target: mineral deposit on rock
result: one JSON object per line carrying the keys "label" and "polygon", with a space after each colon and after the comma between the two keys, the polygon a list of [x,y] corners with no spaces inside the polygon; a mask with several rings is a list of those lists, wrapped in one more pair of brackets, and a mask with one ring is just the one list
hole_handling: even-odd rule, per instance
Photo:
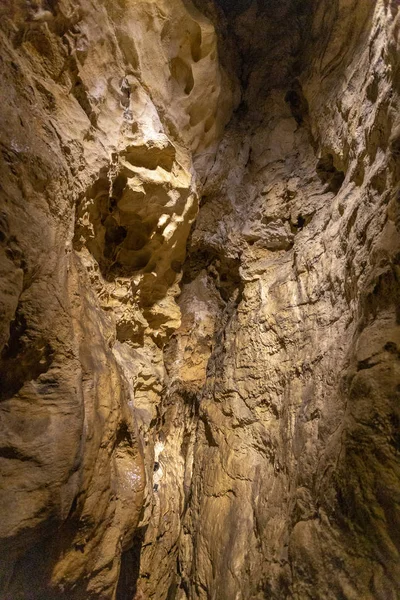
{"label": "mineral deposit on rock", "polygon": [[2,0],[0,7],[1,80],[0,175],[0,600],[397,600],[400,596],[400,9],[398,0]]}

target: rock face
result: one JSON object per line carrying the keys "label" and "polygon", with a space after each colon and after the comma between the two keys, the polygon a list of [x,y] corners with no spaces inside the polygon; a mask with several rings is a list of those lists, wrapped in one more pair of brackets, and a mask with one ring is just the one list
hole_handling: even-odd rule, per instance
{"label": "rock face", "polygon": [[0,412],[1,518],[0,599],[7,600],[55,598],[136,600],[397,599],[400,594],[400,313],[400,41],[400,10],[398,0],[286,0],[197,2],[197,8],[188,0],[10,2],[0,6],[2,93],[1,152],[1,311]]}
{"label": "rock face", "polygon": [[1,5],[2,132],[1,281],[1,495],[1,598],[115,598],[122,552],[130,546],[140,519],[145,523],[151,502],[155,427],[164,381],[162,346],[181,321],[177,303],[186,239],[197,210],[198,195],[192,164],[194,155],[212,157],[213,148],[231,113],[233,87],[218,64],[216,35],[212,23],[194,8],[180,2],[108,2],[97,5],[85,2],[6,2]]}

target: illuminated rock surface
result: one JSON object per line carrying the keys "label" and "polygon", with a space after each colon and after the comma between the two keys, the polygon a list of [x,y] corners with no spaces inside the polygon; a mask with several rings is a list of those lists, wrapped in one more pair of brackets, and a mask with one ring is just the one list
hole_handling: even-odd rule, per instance
{"label": "illuminated rock surface", "polygon": [[400,83],[399,2],[392,0],[342,0],[196,1],[197,8],[188,0],[6,1],[0,5],[2,96],[1,142],[0,415],[1,520],[0,599],[232,600],[293,599],[396,600],[400,594],[400,240]]}

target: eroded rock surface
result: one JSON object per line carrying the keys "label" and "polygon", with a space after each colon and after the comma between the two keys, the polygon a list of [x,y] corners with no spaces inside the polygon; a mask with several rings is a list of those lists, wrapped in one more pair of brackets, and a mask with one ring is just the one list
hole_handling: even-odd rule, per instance
{"label": "eroded rock surface", "polygon": [[205,153],[204,166],[213,155],[213,147],[230,115],[234,89],[218,63],[217,39],[212,23],[187,2],[65,2],[3,2],[1,8],[2,129],[1,282],[1,472],[1,598],[114,598],[120,573],[121,553],[130,546],[138,525],[145,523],[152,500],[153,436],[165,375],[161,349],[171,333],[181,322],[176,300],[185,252],[186,239],[197,210],[198,194],[192,168],[193,157]]}
{"label": "eroded rock surface", "polygon": [[168,1],[7,1],[0,6],[2,95],[0,409],[1,518],[0,598],[156,600],[366,599],[395,600],[399,595],[400,498],[399,437],[400,342],[399,307],[400,116],[399,3],[394,0],[268,0]]}
{"label": "eroded rock surface", "polygon": [[168,479],[159,491],[161,513],[167,514],[168,524],[157,522],[150,547],[143,550],[142,597],[166,597],[156,564],[166,564],[165,573],[171,573],[177,559],[176,578],[170,578],[170,597],[211,599],[314,598],[397,598],[399,593],[399,514],[398,409],[399,278],[398,263],[399,157],[396,149],[399,121],[399,15],[395,3],[349,1],[333,3],[268,2],[234,7],[223,3],[229,19],[227,31],[233,31],[244,90],[240,106],[229,125],[204,186],[199,215],[190,238],[180,301],[183,321],[164,354],[171,379],[169,396],[164,400],[165,469],[175,470],[174,487]]}

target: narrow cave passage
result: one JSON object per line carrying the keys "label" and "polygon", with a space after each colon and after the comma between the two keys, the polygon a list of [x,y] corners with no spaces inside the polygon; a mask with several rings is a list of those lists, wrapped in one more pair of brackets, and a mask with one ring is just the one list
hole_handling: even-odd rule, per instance
{"label": "narrow cave passage", "polygon": [[131,0],[94,4],[86,0],[5,0],[0,8],[2,120],[0,126],[0,346],[0,600],[357,600],[396,600],[400,594],[400,470],[399,465],[400,307],[400,6],[396,0]]}

